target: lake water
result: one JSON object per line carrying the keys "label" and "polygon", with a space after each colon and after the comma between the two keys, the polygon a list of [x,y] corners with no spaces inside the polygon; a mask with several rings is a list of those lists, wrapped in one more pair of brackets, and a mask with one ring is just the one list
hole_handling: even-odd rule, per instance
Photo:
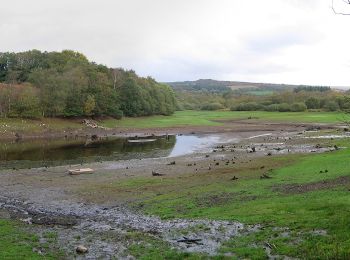
{"label": "lake water", "polygon": [[22,140],[10,142],[1,142],[0,147],[0,168],[16,168],[37,167],[91,162],[110,161],[133,159],[168,157],[178,156],[193,153],[205,149],[216,143],[219,137],[211,136],[206,136],[184,135],[185,136],[149,137],[143,142],[142,138],[138,138],[136,142],[131,140],[135,140],[135,138],[104,138],[93,141],[80,138],[74,139],[55,139],[45,140],[41,139],[31,140]]}

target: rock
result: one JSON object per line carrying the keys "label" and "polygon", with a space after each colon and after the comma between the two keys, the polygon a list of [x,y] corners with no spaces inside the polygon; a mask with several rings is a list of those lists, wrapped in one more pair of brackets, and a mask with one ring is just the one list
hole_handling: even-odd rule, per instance
{"label": "rock", "polygon": [[82,245],[80,245],[76,247],[76,252],[79,254],[84,254],[88,252],[88,248]]}
{"label": "rock", "polygon": [[160,172],[152,171],[152,176],[162,176],[165,174],[158,173]]}

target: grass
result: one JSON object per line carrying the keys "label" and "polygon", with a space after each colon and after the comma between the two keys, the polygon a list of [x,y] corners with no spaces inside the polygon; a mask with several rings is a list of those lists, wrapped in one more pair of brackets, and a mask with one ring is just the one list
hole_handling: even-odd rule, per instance
{"label": "grass", "polygon": [[[48,250],[43,250],[42,246],[39,242],[39,237],[24,230],[20,223],[10,220],[0,219],[0,259],[57,259],[63,256],[62,255],[61,252],[57,252]],[[33,248],[39,249],[43,251],[50,251],[43,254],[40,254],[34,251],[33,252]],[[55,234],[48,234],[48,238],[53,239]]]}
{"label": "grass", "polygon": [[[156,128],[192,126],[218,126],[223,125],[225,120],[232,120],[253,118],[255,120],[278,122],[331,123],[335,123],[340,122],[344,114],[339,112],[276,112],[254,111],[178,111],[170,116],[155,116],[132,118],[124,118],[121,120],[111,119],[101,120],[100,125],[111,128],[119,127],[126,128]],[[54,131],[72,130],[82,128],[82,126],[78,121],[65,119],[51,118],[45,118],[38,120],[9,118],[0,118],[0,135],[13,135],[16,133],[38,133]]]}
{"label": "grass", "polygon": [[83,127],[77,121],[54,118],[46,118],[35,120],[30,119],[8,118],[0,118],[0,135],[8,135],[18,133],[38,133],[48,131],[52,131],[71,130],[81,128]]}
{"label": "grass", "polygon": [[101,122],[101,125],[112,128],[116,127],[133,128],[151,128],[166,127],[189,126],[217,126],[224,125],[222,121],[226,120],[245,119],[252,118],[263,121],[299,123],[301,122],[308,123],[335,123],[340,122],[343,115],[343,113],[337,112],[279,112],[251,111],[178,111],[170,116],[155,116],[135,118],[124,118],[121,120],[108,119]]}
{"label": "grass", "polygon": [[[290,193],[284,193],[282,189],[277,190],[276,187],[283,187],[288,184],[302,184],[322,182],[324,180],[333,180],[341,176],[350,176],[349,167],[350,148],[338,151],[311,155],[297,155],[266,157],[257,159],[248,164],[236,165],[229,169],[219,169],[210,173],[182,175],[181,177],[167,177],[172,179],[162,183],[158,179],[146,178],[130,180],[113,185],[118,192],[129,191],[129,196],[135,196],[135,204],[148,214],[157,215],[164,219],[171,218],[201,218],[238,221],[248,224],[262,224],[264,228],[257,232],[232,239],[222,246],[220,253],[225,254],[232,254],[240,258],[259,259],[266,258],[266,253],[263,249],[267,241],[275,246],[272,250],[273,254],[310,259],[350,259],[350,233],[348,232],[350,224],[350,196],[348,183],[341,184],[328,188],[317,188],[310,191]],[[350,146],[349,140],[342,140],[334,141],[339,146]],[[258,177],[269,169],[270,179],[261,179]],[[138,190],[137,194],[130,193],[130,187]],[[238,177],[238,181],[229,181],[233,175]],[[259,169],[263,164],[265,169]]]}

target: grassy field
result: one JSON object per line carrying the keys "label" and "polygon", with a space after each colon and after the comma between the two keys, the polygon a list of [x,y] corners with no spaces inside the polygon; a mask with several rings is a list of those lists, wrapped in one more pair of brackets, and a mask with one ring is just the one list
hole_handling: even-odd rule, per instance
{"label": "grassy field", "polygon": [[[255,233],[230,240],[221,247],[221,254],[231,253],[242,258],[257,259],[266,259],[266,254],[263,248],[267,242],[273,245],[272,254],[285,255],[307,259],[350,259],[350,198],[349,194],[350,182],[349,164],[350,148],[343,150],[314,155],[294,155],[259,158],[248,164],[236,165],[229,169],[215,171],[205,174],[192,174],[173,177],[166,177],[161,180],[150,177],[136,178],[119,183],[114,183],[110,189],[120,192],[125,190],[131,197],[130,188],[137,190],[138,196],[134,205],[141,208],[145,213],[157,215],[163,218],[204,218],[226,220],[235,220],[248,224],[262,224],[263,229]],[[261,174],[267,171],[272,179],[260,179]],[[348,141],[336,142],[340,146],[350,146]],[[239,179],[235,181],[230,180],[234,175]]]}
{"label": "grassy field", "polygon": [[135,118],[124,118],[121,120],[115,120],[111,119],[102,121],[101,124],[106,127],[114,128],[115,127],[138,128],[176,127],[177,126],[214,126],[223,125],[223,123],[218,121],[224,120],[239,119],[246,119],[251,118],[264,121],[287,122],[322,123],[335,123],[340,122],[344,114],[337,112],[275,112],[253,111],[252,112],[246,111],[177,111],[174,115],[168,116],[155,116]]}
{"label": "grassy field", "polygon": [[8,118],[0,118],[0,135],[3,135],[17,133],[38,133],[46,131],[57,131],[75,129],[82,128],[82,125],[75,121],[69,120],[60,119],[52,118],[46,118],[35,120],[28,119]]}
{"label": "grassy field", "polygon": [[[338,112],[282,112],[246,111],[178,111],[170,116],[156,116],[132,118],[124,118],[121,120],[111,119],[101,120],[99,125],[106,127],[113,128],[117,127],[128,128],[151,128],[197,126],[218,126],[223,125],[225,120],[246,119],[250,118],[254,120],[278,122],[292,122],[315,123],[336,123],[341,121],[345,114]],[[0,118],[0,135],[12,135],[15,133],[30,133],[32,134],[45,132],[66,130],[66,131],[83,128],[82,124],[77,120],[73,120],[53,118],[44,118],[39,120],[7,118]]]}
{"label": "grassy field", "polygon": [[[39,237],[24,230],[22,224],[15,221],[4,219],[0,219],[0,259],[59,259],[63,257],[62,252],[50,249],[50,243],[53,243],[55,241],[51,233],[50,238],[46,237],[47,243],[43,244],[39,242]],[[40,254],[32,250],[35,248],[43,253]]]}

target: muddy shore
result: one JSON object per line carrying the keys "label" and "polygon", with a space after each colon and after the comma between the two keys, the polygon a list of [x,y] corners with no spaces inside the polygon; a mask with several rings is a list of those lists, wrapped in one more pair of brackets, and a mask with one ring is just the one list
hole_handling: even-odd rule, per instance
{"label": "muddy shore", "polygon": [[112,128],[98,127],[92,127],[83,123],[80,123],[82,127],[74,129],[70,128],[59,130],[46,129],[44,126],[41,131],[34,132],[28,131],[20,131],[4,132],[0,133],[0,140],[37,139],[41,139],[70,138],[75,137],[106,136],[124,137],[143,136],[149,136],[154,135],[156,136],[184,134],[202,134],[232,132],[238,132],[271,131],[281,130],[286,131],[290,131],[294,129],[311,129],[315,128],[322,129],[329,129],[340,128],[341,125],[332,124],[298,123],[268,122],[264,122],[253,119],[237,119],[235,120],[223,120],[217,121],[223,125],[217,126],[183,126],[171,127],[149,128],[124,128],[120,127],[111,129]]}
{"label": "muddy shore", "polygon": [[[135,177],[150,176],[153,171],[169,176],[195,175],[228,170],[234,164],[247,164],[259,157],[280,155],[288,153],[319,153],[334,150],[334,146],[318,145],[319,139],[304,139],[305,130],[338,128],[332,125],[287,124],[248,122],[238,122],[227,122],[224,126],[214,127],[191,127],[148,129],[123,129],[113,130],[91,129],[82,133],[76,132],[68,133],[74,135],[87,135],[142,136],[172,134],[215,134],[219,137],[218,142],[209,149],[184,156],[165,158],[134,159],[121,161],[106,161],[81,165],[67,165],[54,167],[13,170],[9,169],[0,171],[0,215],[20,220],[28,224],[29,228],[39,233],[49,230],[53,230],[58,233],[58,240],[61,248],[68,252],[68,258],[73,256],[88,259],[117,257],[128,259],[132,258],[126,250],[130,242],[125,237],[128,230],[142,232],[168,242],[174,247],[184,251],[206,253],[214,256],[221,243],[243,232],[254,232],[260,226],[249,226],[236,222],[201,220],[161,220],[157,217],[144,215],[140,210],[128,206],[137,198],[137,192],[123,193],[98,192],[94,187],[101,187],[105,184],[119,182]],[[201,237],[201,244],[189,244],[178,242],[182,231],[199,225],[206,225],[209,229],[193,231],[191,235],[194,238]],[[94,169],[94,174],[89,175],[69,176],[66,172],[73,167],[88,167]],[[89,247],[89,252],[83,256],[76,256],[74,249],[79,243]],[[57,133],[47,136],[33,136],[27,135],[23,138],[38,138],[57,137]]]}

